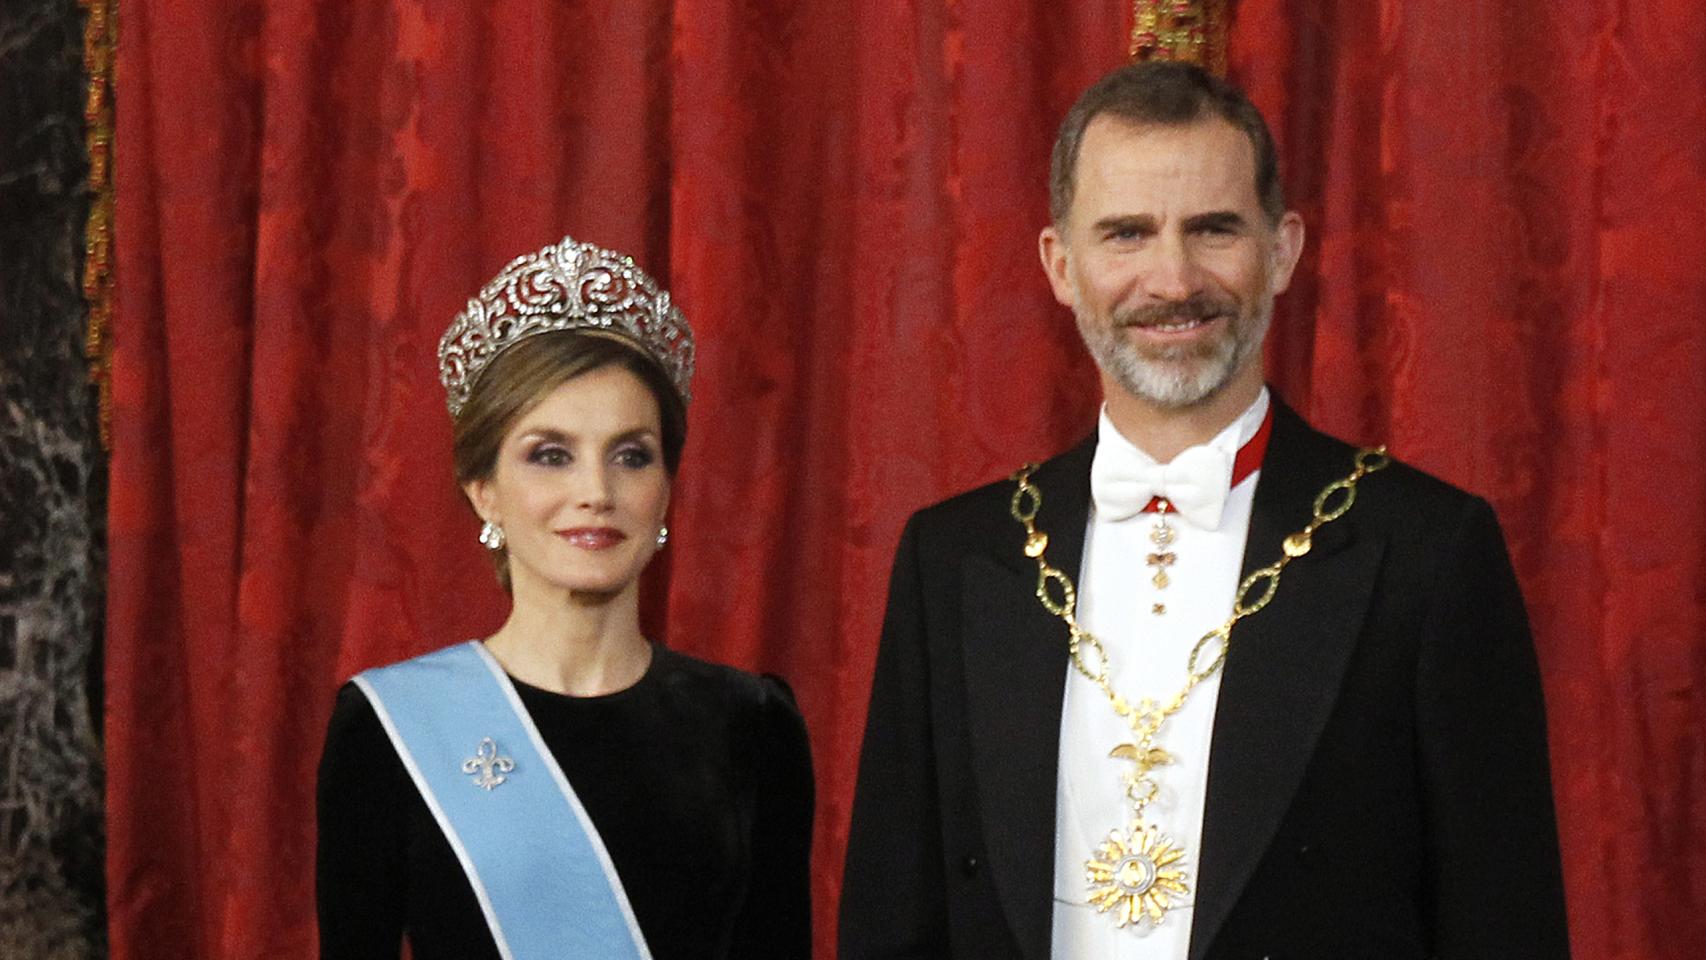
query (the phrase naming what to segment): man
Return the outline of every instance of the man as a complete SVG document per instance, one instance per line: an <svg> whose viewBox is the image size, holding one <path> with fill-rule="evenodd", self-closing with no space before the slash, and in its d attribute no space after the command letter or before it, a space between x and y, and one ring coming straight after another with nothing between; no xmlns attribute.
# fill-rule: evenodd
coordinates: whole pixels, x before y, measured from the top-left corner
<svg viewBox="0 0 1706 960"><path fill-rule="evenodd" d="M1419 472L1315 433L1265 389L1261 340L1303 247L1303 223L1285 209L1271 136L1242 92L1192 66L1157 63L1121 68L1087 91L1065 120L1052 158L1051 225L1041 232L1041 258L1058 301L1071 308L1099 371L1105 405L1096 435L1023 477L960 495L914 516L899 545L875 679L847 856L840 931L842 958L1167 958L1554 958L1568 955L1540 687L1523 607L1494 516L1486 503ZM1279 573L1239 581L1284 559Z"/></svg>

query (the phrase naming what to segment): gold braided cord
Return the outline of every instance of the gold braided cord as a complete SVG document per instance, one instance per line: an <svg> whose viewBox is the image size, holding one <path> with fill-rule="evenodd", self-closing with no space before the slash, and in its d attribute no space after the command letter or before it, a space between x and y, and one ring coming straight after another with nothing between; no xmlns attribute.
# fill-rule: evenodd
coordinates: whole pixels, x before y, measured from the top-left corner
<svg viewBox="0 0 1706 960"><path fill-rule="evenodd" d="M97 385L100 441L104 450L111 450L111 330L114 314L112 263L114 195L112 177L112 146L114 138L114 62L117 40L116 0L79 0L87 15L84 30L84 64L87 80L84 114L89 162L88 184L90 201L84 244L83 294L89 310L85 346L91 382Z"/></svg>
<svg viewBox="0 0 1706 960"><path fill-rule="evenodd" d="M1133 0L1133 16L1129 55L1134 62L1156 59L1184 61L1200 65L1217 74L1224 75L1226 71L1230 0Z"/></svg>

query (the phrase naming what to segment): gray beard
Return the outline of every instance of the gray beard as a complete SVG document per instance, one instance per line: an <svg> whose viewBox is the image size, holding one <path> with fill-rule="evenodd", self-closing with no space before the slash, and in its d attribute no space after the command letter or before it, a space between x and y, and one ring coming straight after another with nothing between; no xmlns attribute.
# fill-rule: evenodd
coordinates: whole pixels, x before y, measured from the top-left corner
<svg viewBox="0 0 1706 960"><path fill-rule="evenodd" d="M1122 336L1123 327L1117 322L1099 323L1075 309L1078 330L1096 365L1132 395L1164 409L1179 409L1196 405L1217 394L1260 350L1272 317L1273 299L1265 296L1250 318L1236 317L1228 335L1200 348L1185 347L1169 348L1146 353Z"/></svg>

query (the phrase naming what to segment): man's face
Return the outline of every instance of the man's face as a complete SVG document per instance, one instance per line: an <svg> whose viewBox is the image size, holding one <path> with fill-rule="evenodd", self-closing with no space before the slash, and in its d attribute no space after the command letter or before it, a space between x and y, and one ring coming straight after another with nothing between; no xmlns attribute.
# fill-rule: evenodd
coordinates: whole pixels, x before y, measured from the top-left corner
<svg viewBox="0 0 1706 960"><path fill-rule="evenodd" d="M1271 225L1256 193L1253 146L1239 129L1216 117L1181 126L1139 125L1102 115L1087 127L1077 165L1074 199L1064 223L1044 229L1039 246L1056 298L1074 311L1081 335L1106 380L1154 406L1175 410L1204 402L1234 382L1257 388L1262 378L1260 349L1272 312L1274 296L1285 289L1302 247L1302 223L1294 213Z"/></svg>

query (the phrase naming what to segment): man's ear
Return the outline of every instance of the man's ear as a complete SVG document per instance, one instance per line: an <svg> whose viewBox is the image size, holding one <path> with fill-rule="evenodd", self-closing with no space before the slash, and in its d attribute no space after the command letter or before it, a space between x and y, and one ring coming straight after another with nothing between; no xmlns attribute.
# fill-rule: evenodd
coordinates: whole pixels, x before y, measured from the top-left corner
<svg viewBox="0 0 1706 960"><path fill-rule="evenodd" d="M1069 252L1066 240L1055 225L1051 224L1043 229L1039 236L1039 256L1057 302L1069 308L1076 308L1075 295L1070 274Z"/></svg>
<svg viewBox="0 0 1706 960"><path fill-rule="evenodd" d="M1271 255L1270 292L1276 295L1285 291L1288 287L1293 273L1300 258L1305 243L1305 227L1301 216L1293 211L1288 211L1277 226Z"/></svg>

